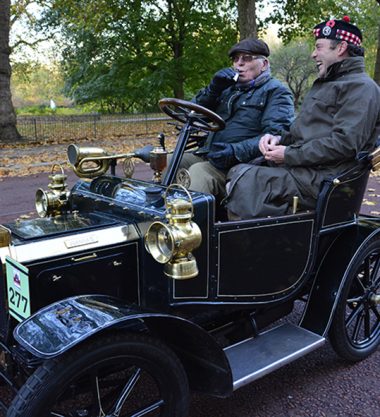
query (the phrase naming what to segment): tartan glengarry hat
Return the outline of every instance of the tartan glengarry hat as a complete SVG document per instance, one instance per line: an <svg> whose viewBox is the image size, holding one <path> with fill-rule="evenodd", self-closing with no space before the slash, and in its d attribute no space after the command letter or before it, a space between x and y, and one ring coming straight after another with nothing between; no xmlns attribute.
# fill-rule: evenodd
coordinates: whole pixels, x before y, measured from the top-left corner
<svg viewBox="0 0 380 417"><path fill-rule="evenodd" d="M260 55L266 57L270 56L270 50L267 44L263 41L259 39L251 38L246 38L236 44L230 49L228 53L229 57L233 57L237 53L241 52L250 54L255 55Z"/></svg>
<svg viewBox="0 0 380 417"><path fill-rule="evenodd" d="M333 19L319 24L314 27L313 32L316 39L321 39L321 38L337 40L341 40L360 47L362 39L362 34L359 28L354 25L350 23L350 19L348 16L344 16L342 20L335 20Z"/></svg>

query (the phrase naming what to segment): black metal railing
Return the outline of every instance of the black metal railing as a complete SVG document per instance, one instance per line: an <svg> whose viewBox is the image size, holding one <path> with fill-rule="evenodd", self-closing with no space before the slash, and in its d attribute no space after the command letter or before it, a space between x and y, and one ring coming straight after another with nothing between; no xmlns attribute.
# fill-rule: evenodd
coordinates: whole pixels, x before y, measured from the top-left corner
<svg viewBox="0 0 380 417"><path fill-rule="evenodd" d="M23 139L34 141L48 141L52 140L63 141L77 139L93 139L113 136L134 137L142 135L146 135L155 132L162 131L170 118L162 113L147 113L143 114L116 114L110 115L94 114L58 116L59 115L35 116L17 116L17 128Z"/></svg>

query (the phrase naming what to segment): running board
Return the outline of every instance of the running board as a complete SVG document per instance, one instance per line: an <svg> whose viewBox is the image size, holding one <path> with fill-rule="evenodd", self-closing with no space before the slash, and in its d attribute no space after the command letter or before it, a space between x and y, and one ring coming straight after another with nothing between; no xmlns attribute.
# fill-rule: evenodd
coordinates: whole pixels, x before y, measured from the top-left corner
<svg viewBox="0 0 380 417"><path fill-rule="evenodd" d="M292 324L284 324L260 334L256 338L251 338L225 348L224 351L228 359L232 371L233 381L233 391L249 383L266 375L320 347L325 342L325 338Z"/></svg>

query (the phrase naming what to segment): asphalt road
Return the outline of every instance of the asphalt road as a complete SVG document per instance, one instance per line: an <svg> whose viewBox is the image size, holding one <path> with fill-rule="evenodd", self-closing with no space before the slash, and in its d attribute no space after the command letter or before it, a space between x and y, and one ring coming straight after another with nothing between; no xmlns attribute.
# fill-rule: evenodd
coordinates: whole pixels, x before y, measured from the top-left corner
<svg viewBox="0 0 380 417"><path fill-rule="evenodd" d="M275 372L239 390L227 399L219 399L196 394L192 395L190 417L327 417L380 417L380 349L368 359L353 365L347 364L338 359L328 343L321 348ZM47 189L48 179L46 174L39 174L28 177L0 177L0 222L4 223L24 214L34 215L34 195L37 188ZM377 212L380 192L378 178L371 178L362 212ZM135 169L138 175L149 177L150 173L142 166ZM69 175L68 181L69 187L77 180L73 175Z"/></svg>

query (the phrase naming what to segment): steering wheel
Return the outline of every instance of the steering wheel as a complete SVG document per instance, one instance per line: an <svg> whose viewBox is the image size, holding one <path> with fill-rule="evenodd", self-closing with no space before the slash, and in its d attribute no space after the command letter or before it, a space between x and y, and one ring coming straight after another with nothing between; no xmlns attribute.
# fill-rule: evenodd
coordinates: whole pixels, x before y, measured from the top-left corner
<svg viewBox="0 0 380 417"><path fill-rule="evenodd" d="M159 101L160 109L165 113L174 119L186 124L189 119L193 120L191 125L206 131L217 131L225 128L225 124L224 120L220 116L208 109L195 103L179 99L171 98L164 98Z"/></svg>

